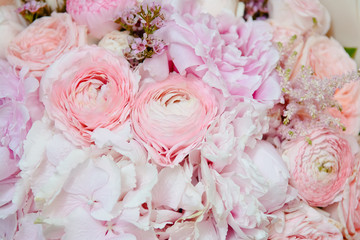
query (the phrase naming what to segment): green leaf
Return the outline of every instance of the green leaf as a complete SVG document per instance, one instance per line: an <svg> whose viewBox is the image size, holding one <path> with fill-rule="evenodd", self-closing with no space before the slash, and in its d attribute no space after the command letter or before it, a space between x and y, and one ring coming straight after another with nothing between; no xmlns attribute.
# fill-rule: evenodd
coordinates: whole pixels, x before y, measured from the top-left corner
<svg viewBox="0 0 360 240"><path fill-rule="evenodd" d="M344 48L347 53L348 53L351 58L354 58L356 54L357 50L357 48L345 47Z"/></svg>

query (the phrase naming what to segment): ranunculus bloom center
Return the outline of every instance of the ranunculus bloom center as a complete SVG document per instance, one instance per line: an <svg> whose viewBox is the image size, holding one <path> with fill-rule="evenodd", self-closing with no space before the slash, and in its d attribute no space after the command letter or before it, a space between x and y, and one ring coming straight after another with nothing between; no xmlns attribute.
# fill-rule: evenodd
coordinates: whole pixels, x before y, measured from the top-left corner
<svg viewBox="0 0 360 240"><path fill-rule="evenodd" d="M46 73L42 80L42 88L43 100L51 119L55 120L56 125L75 143L79 145L88 145L92 143L91 136L93 130L100 128L114 129L123 124L128 118L133 101L134 94L137 90L137 79L132 73L127 62L122 58L120 58L101 48L95 47L90 47L71 51L53 64Z"/></svg>
<svg viewBox="0 0 360 240"><path fill-rule="evenodd" d="M159 164L164 166L177 164L188 154L190 150L197 146L202 139L211 121L214 117L216 113L216 102L209 86L208 86L195 77L190 77L186 78L176 74L172 74L167 80L145 87L141 93L137 98L132 114L132 118L134 131L147 148L153 160Z"/></svg>

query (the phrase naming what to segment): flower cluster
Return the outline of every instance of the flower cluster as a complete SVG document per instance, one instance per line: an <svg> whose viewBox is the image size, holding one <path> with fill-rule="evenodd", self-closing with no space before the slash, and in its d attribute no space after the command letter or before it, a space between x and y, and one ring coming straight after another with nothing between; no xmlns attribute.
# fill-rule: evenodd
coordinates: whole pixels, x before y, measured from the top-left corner
<svg viewBox="0 0 360 240"><path fill-rule="evenodd" d="M264 19L268 18L267 0L241 0L245 5L244 16L242 16L246 19L252 18L255 19Z"/></svg>
<svg viewBox="0 0 360 240"><path fill-rule="evenodd" d="M198 239L220 240L235 239L306 239L355 240L360 239L360 157L360 85L356 64L337 41L326 36L330 23L330 15L319 0L218 1L188 0L137 1L133 0L48 0L44 1L27 1L19 13L14 5L0 6L0 30L6 33L0 42L0 125L0 239L10 240L41 239L55 240L92 239L102 240L119 239L159 240ZM20 13L38 17L42 8L49 8L49 14L30 23L25 21ZM55 13L56 7L66 6L66 13Z"/></svg>
<svg viewBox="0 0 360 240"><path fill-rule="evenodd" d="M56 5L55 9L47 2L49 1L41 0L22 0L22 4L17 10L17 12L21 14L29 23L31 23L37 19L42 17L45 16L50 16L52 11L63 12L65 12L64 6L65 4L64 3ZM61 0L59 1L63 1L65 0Z"/></svg>
<svg viewBox="0 0 360 240"><path fill-rule="evenodd" d="M134 8L128 9L122 12L120 16L115 22L121 25L121 30L127 30L131 36L133 36L129 43L129 47L124 50L124 55L128 60L131 64L134 67L145 60L147 58L151 58L153 54L160 55L163 53L165 46L165 42L160 39L154 36L155 31L161 28L164 24L165 17L161 10L161 6L157 4L153 3L151 5L145 4L139 6Z"/></svg>

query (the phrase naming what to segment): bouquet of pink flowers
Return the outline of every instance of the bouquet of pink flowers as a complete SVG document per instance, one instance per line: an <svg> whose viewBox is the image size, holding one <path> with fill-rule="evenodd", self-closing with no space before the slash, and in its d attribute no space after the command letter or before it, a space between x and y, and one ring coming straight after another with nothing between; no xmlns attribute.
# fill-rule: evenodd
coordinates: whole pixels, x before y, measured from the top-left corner
<svg viewBox="0 0 360 240"><path fill-rule="evenodd" d="M360 85L357 65L353 58L357 48L345 48L333 38L326 35L331 25L330 13L318 0L148 0L141 1L131 0L9 0L0 5L0 164L0 239L9 240L118 240L265 239L360 239L360 150L359 146L360 118Z"/></svg>

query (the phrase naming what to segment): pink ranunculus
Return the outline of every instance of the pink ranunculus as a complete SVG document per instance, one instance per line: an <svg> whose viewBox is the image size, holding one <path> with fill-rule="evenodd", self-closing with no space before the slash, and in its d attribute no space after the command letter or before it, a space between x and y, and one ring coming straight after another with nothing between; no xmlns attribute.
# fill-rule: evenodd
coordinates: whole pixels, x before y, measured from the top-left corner
<svg viewBox="0 0 360 240"><path fill-rule="evenodd" d="M332 205L325 209L325 210L331 214L331 217L339 221L343 225L344 229L344 235L349 239L360 239L360 177L359 173L360 165L359 166L360 161L358 161L355 169L357 170L348 178L344 188L341 201Z"/></svg>
<svg viewBox="0 0 360 240"><path fill-rule="evenodd" d="M342 240L343 238L340 230L336 226L336 222L326 216L324 212L320 212L321 210L316 209L309 206L303 202L297 202L286 206L282 209L272 214L278 218L276 223L273 223L270 228L269 235L269 240L306 239L329 240Z"/></svg>
<svg viewBox="0 0 360 240"><path fill-rule="evenodd" d="M0 6L0 32L5 36L0 38L0 58L5 58L6 56L6 50L8 46L12 40L18 34L25 28L26 24L24 20L16 11L16 7L12 5L9 5L5 6Z"/></svg>
<svg viewBox="0 0 360 240"><path fill-rule="evenodd" d="M330 17L329 13L325 7L321 4L319 0L271 0L268 2L269 14L269 19L276 22L281 26L291 28L298 29L304 33L313 30L321 34L325 34L329 30L330 26Z"/></svg>
<svg viewBox="0 0 360 240"><path fill-rule="evenodd" d="M138 88L138 79L131 70L128 63L125 59L114 54L100 47L93 46L73 50L64 55L51 65L44 75L41 82L40 89L40 97L44 104L50 118L55 121L55 126L64 133L65 136L76 145L88 145L92 143L91 134L96 128L106 128L111 130L115 129L126 122Z"/></svg>
<svg viewBox="0 0 360 240"><path fill-rule="evenodd" d="M66 0L66 11L70 14L77 24L83 25L87 26L89 30L91 35L99 39L103 37L105 34L110 32L119 28L119 25L114 22L117 18L121 11L136 4L136 0L97 0L93 1L83 0Z"/></svg>
<svg viewBox="0 0 360 240"><path fill-rule="evenodd" d="M164 166L172 166L180 163L191 150L198 146L202 140L209 125L217 113L217 103L211 88L195 77L190 76L186 78L176 74L172 74L165 80L161 82L144 85L136 100L131 117L133 124L133 129L137 137L145 146L149 152L152 159L155 163Z"/></svg>
<svg viewBox="0 0 360 240"><path fill-rule="evenodd" d="M78 26L74 23L69 15L65 13L54 13L49 17L43 17L37 20L16 36L10 44L7 50L7 58L10 63L18 69L25 67L29 68L33 75L40 80L44 71L60 56L71 49L84 45L86 42L86 32L84 26Z"/></svg>
<svg viewBox="0 0 360 240"><path fill-rule="evenodd" d="M307 201L312 206L316 206L325 207L334 202L340 200L338 197L344 187L346 180L352 173L354 165L354 155L357 150L355 138L346 138L338 133L327 129L314 129L311 134L305 137L301 137L284 143L283 148L283 158L287 163L290 173L290 182L298 191L301 197Z"/></svg>

